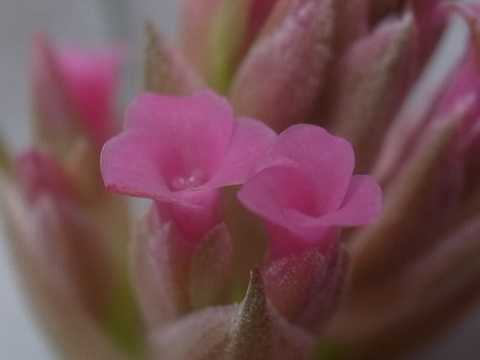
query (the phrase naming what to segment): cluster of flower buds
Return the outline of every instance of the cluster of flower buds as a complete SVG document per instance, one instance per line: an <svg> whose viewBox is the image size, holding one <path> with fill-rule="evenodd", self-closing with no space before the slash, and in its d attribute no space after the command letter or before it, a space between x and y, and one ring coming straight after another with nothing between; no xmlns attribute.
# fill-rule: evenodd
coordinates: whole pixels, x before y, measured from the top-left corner
<svg viewBox="0 0 480 360"><path fill-rule="evenodd" d="M120 52L116 49L77 49L57 48L44 35L38 35L34 41L32 61L32 91L35 144L14 158L3 150L1 180L2 206L11 244L30 299L50 335L60 347L60 352L73 359L98 358L122 358L115 356L117 344L126 344L124 348L134 348L139 333L140 323L126 266L126 254L128 243L128 215L126 203L105 192L99 168L99 156L103 143L115 133L116 120L114 107L120 67Z"/></svg>
<svg viewBox="0 0 480 360"><path fill-rule="evenodd" d="M158 359L173 360L373 359L399 356L427 342L457 321L479 300L480 211L480 6L451 0L183 0L180 47L171 46L150 22L146 28L145 90L127 106L123 131L117 131L113 106L119 62L118 51L89 52L57 49L41 36L35 43L33 89L36 147L13 159L0 148L2 203L14 250L35 306L63 352L71 359ZM428 75L436 63L436 52L454 16L468 25L469 37L458 61L433 80ZM111 192L152 200L149 211L129 230L130 216L123 201Z"/></svg>

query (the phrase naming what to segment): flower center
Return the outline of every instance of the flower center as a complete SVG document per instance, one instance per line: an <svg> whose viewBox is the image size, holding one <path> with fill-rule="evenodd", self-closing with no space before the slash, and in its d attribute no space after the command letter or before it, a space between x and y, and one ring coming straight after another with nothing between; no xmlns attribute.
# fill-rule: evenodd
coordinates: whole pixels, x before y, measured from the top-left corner
<svg viewBox="0 0 480 360"><path fill-rule="evenodd" d="M186 176L177 176L172 179L171 184L171 188L175 191L180 191L197 187L203 184L206 180L206 175L203 171L199 169L195 169L190 175Z"/></svg>

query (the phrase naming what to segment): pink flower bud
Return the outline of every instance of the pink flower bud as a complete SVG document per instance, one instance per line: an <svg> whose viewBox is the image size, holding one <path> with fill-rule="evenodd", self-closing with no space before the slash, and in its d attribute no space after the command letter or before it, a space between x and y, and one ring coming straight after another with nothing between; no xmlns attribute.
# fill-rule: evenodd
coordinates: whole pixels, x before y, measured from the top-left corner
<svg viewBox="0 0 480 360"><path fill-rule="evenodd" d="M232 110L225 100L209 92L204 92L190 97L171 97L146 94L138 97L130 106L127 112L125 130L122 134L108 141L102 152L101 164L104 181L108 189L115 192L154 199L157 203L159 210L164 218L171 219L185 236L192 241L196 241L220 222L221 216L218 206L219 188L243 183L251 174L258 158L265 152L276 136L268 127L254 120L242 119L235 121Z"/></svg>
<svg viewBox="0 0 480 360"><path fill-rule="evenodd" d="M412 20L410 16L398 19L387 20L378 26L373 32L354 43L339 61L334 71L336 76L324 107L330 107L329 115L327 121L331 122L334 133L347 139L353 144L357 157L357 168L361 171L368 171L376 158L384 135L389 127L392 118L398 110L404 99L408 88L412 81L412 55L414 36Z"/></svg>
<svg viewBox="0 0 480 360"><path fill-rule="evenodd" d="M271 236L270 255L273 259L286 256L312 248L328 248L336 229L340 227L368 224L378 217L381 211L381 190L370 176L353 176L354 162L354 154L351 145L345 140L331 135L321 128L311 125L295 125L281 134L268 153L264 168L242 187L238 195L241 202L249 209L265 220Z"/></svg>
<svg viewBox="0 0 480 360"><path fill-rule="evenodd" d="M197 243L192 243L184 238L177 230L174 224L163 222L154 207L144 220L135 240L133 252L133 274L138 297L146 320L150 327L162 326L177 320L182 316L197 309L220 304L224 302L232 269L232 245L230 241L230 237L225 225L221 224L208 233Z"/></svg>
<svg viewBox="0 0 480 360"><path fill-rule="evenodd" d="M331 248L323 253L315 249L280 259L267 265L263 274L268 298L280 314L290 322L319 335L335 312L339 301L340 294L343 289L347 266L346 253L338 244L332 244Z"/></svg>
<svg viewBox="0 0 480 360"><path fill-rule="evenodd" d="M34 110L37 114L41 136L47 137L50 143L67 140L82 132L95 144L100 147L107 138L111 136L115 127L115 117L113 109L115 92L117 85L119 58L118 51L107 49L96 51L88 51L76 49L56 49L44 37L38 37L34 46L33 89Z"/></svg>
<svg viewBox="0 0 480 360"><path fill-rule="evenodd" d="M24 201L29 210L24 214L30 221L29 230L34 231L34 237L25 236L23 240L30 241L27 245L28 250L50 275L53 281L62 291L69 288L87 310L99 317L110 285L110 263L107 256L107 249L96 226L79 205L77 196L71 179L57 163L46 154L36 151L30 151L19 156L16 162L16 176L19 182L19 187L23 194ZM102 274L95 274L98 270Z"/></svg>
<svg viewBox="0 0 480 360"><path fill-rule="evenodd" d="M476 131L474 130L480 110L477 99L480 95L478 84L480 77L480 58L477 53L480 47L476 40L475 22L472 16L473 8L469 7L454 6L451 8L461 13L470 24L470 39L458 63L436 83L427 78L421 81L421 86L429 82L437 86L423 86L423 91L418 94L417 98L422 98L423 102L407 102L389 130L383 151L376 166L375 172L384 184L389 183L411 156L415 149L425 138L430 124L439 121L447 115L455 111L456 107L468 106L468 111L464 114L465 120L462 126L463 130L460 141L465 144L474 140Z"/></svg>
<svg viewBox="0 0 480 360"><path fill-rule="evenodd" d="M335 15L331 0L301 0L287 6L288 11L286 15L277 26L258 40L242 64L234 80L230 97L235 108L238 113L260 119L276 130L284 130L290 125L308 118L314 110L315 102L324 82L331 55ZM293 84L303 84L293 92Z"/></svg>

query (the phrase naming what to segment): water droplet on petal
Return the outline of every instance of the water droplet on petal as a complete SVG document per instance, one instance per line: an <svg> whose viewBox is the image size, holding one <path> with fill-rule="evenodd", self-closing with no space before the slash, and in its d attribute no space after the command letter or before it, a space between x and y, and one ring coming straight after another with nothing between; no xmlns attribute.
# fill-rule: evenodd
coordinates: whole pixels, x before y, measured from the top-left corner
<svg viewBox="0 0 480 360"><path fill-rule="evenodd" d="M206 179L205 174L202 170L196 169L188 176L178 176L173 179L171 183L171 188L175 191L179 191L194 188L199 186L204 183Z"/></svg>

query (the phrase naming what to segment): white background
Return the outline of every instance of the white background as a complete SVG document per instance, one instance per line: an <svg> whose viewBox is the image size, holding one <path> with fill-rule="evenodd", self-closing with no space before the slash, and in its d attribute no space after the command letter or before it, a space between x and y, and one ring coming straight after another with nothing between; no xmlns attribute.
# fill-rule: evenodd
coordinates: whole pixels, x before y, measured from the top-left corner
<svg viewBox="0 0 480 360"><path fill-rule="evenodd" d="M118 32L113 23L107 26L106 18L121 20L120 12L101 11L100 2L118 4L129 0L0 0L0 130L13 146L20 148L28 144L28 62L31 36L38 31L47 31L59 39L74 41L83 44L100 45L108 40L112 33ZM41 335L34 326L15 281L15 275L11 268L7 249L0 230L0 359L25 360L29 359L46 360L54 359ZM176 0L131 0L127 12L130 20L129 24L131 52L139 54L142 47L141 34L143 21L146 17L155 20L164 32L172 34L176 15ZM418 359L478 359L480 352L480 314L453 330L447 339L442 339L439 344L419 355Z"/></svg>

